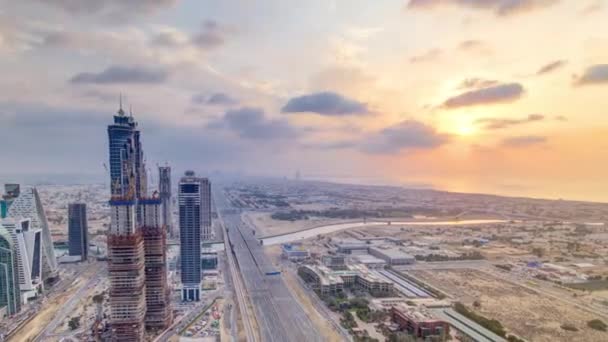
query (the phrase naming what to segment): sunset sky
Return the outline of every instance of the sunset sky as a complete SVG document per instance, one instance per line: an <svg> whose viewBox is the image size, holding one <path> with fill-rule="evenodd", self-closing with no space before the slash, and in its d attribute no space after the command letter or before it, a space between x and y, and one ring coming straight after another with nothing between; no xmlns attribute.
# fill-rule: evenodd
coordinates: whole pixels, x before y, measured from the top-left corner
<svg viewBox="0 0 608 342"><path fill-rule="evenodd" d="M315 0L297 1L275 0L130 0L81 1L77 0L0 0L0 141L2 145L0 174L102 174L107 157L106 126L118 108L119 93L124 93L125 110L131 106L143 132L144 149L150 166L167 161L179 170L242 172L256 175L293 176L298 169L304 177L424 186L445 190L608 202L608 3L602 0Z"/></svg>

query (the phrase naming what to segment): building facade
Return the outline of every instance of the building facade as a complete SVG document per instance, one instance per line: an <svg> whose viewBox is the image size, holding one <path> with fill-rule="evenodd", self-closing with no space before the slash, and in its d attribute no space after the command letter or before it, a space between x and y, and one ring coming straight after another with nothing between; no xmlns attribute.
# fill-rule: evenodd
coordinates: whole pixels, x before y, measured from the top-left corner
<svg viewBox="0 0 608 342"><path fill-rule="evenodd" d="M171 211L171 199L172 195L171 186L171 168L168 166L159 166L159 193L161 201L161 213L162 221L166 228L167 234L172 237L176 237L175 236Z"/></svg>
<svg viewBox="0 0 608 342"><path fill-rule="evenodd" d="M37 189L33 187L20 188L19 195L13 201L8 210L8 217L16 220L23 219L30 219L31 223L30 228L34 230L38 229L41 231L42 245L42 280L46 281L56 277L58 273L57 271L58 263L55 256L52 238L44 210Z"/></svg>
<svg viewBox="0 0 608 342"><path fill-rule="evenodd" d="M6 218L8 215L8 211L10 206L15 199L19 196L20 192L20 184L5 184L4 186L5 190L3 195L0 201L0 218Z"/></svg>
<svg viewBox="0 0 608 342"><path fill-rule="evenodd" d="M200 301L200 296L202 276L201 267L201 239L204 226L204 216L208 205L205 196L209 191L209 182L207 179L196 177L194 171L187 171L180 181L178 197L179 211L180 241L180 264L182 287L182 300L187 301Z"/></svg>
<svg viewBox="0 0 608 342"><path fill-rule="evenodd" d="M164 329L170 325L172 316L170 305L170 292L167 283L166 240L166 231L161 219L161 200L157 192L150 198L140 198L139 205L141 209L143 224L142 231L144 240L145 260L146 306L145 324L148 329Z"/></svg>
<svg viewBox="0 0 608 342"><path fill-rule="evenodd" d="M211 240L213 236L212 225L212 215L211 211L212 207L211 192L211 184L208 178L202 178L201 185L201 226L202 230L201 234L201 238L203 241L207 241Z"/></svg>
<svg viewBox="0 0 608 342"><path fill-rule="evenodd" d="M449 324L435 317L429 310L422 306L411 307L406 304L399 304L391 308L391 315L392 321L396 323L401 331L404 331L417 338L425 339L435 337L439 338L441 340L449 335Z"/></svg>
<svg viewBox="0 0 608 342"><path fill-rule="evenodd" d="M89 243L88 232L87 217L86 204L82 203L72 203L68 205L68 220L69 256L81 256L81 260L87 260L88 256L88 247Z"/></svg>
<svg viewBox="0 0 608 342"><path fill-rule="evenodd" d="M12 241L13 251L13 256L15 260L17 279L19 286L21 303L25 304L29 300L35 298L42 292L44 288L42 276L42 257L43 253L42 246L42 233L40 229L33 228L30 219L15 219L7 218L0 221L0 226L7 231Z"/></svg>
<svg viewBox="0 0 608 342"><path fill-rule="evenodd" d="M21 300L19 284L17 259L15 253L16 249L10 232L0 224L0 308L5 307L7 316L11 316L20 311L21 307Z"/></svg>

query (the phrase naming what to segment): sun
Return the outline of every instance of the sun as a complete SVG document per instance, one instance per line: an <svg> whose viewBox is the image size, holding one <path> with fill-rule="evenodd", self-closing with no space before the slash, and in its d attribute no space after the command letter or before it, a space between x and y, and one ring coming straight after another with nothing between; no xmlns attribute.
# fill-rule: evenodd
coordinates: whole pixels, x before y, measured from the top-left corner
<svg viewBox="0 0 608 342"><path fill-rule="evenodd" d="M469 136L473 135L477 132L477 128L476 127L473 123L469 122L458 122L456 125L455 129L455 133L462 136Z"/></svg>

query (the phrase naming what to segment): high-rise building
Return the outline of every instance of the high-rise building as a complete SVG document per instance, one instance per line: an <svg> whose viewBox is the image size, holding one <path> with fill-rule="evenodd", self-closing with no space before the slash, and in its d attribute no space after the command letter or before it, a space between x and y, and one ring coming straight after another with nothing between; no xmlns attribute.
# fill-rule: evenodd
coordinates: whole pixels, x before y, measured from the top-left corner
<svg viewBox="0 0 608 342"><path fill-rule="evenodd" d="M3 195L0 201L0 218L6 218L8 215L8 211L10 206L15 199L19 196L20 192L20 184L5 184L4 186L5 190Z"/></svg>
<svg viewBox="0 0 608 342"><path fill-rule="evenodd" d="M56 277L58 273L57 271L58 265L55 256L53 242L49 227L39 194L35 187L25 187L20 190L18 195L11 204L8 213L8 217L16 220L23 219L31 219L31 230L37 229L41 230L42 244L42 280L46 281Z"/></svg>
<svg viewBox="0 0 608 342"><path fill-rule="evenodd" d="M68 207L68 220L69 256L81 256L81 260L87 260L88 256L88 246L89 242L88 235L87 220L86 203L71 203Z"/></svg>
<svg viewBox="0 0 608 342"><path fill-rule="evenodd" d="M16 263L17 278L19 286L21 300L24 304L30 299L35 298L43 291L42 268L42 257L43 253L42 244L42 233L40 229L34 228L30 219L14 219L8 218L2 220L0 224L9 234L12 241Z"/></svg>
<svg viewBox="0 0 608 342"><path fill-rule="evenodd" d="M208 179L196 177L194 171L187 171L180 181L179 186L178 198L179 210L181 275L182 285L182 299L186 301L200 301L200 296L202 275L201 272L201 236L204 223L204 212L207 206L204 197L209 188L209 183Z"/></svg>
<svg viewBox="0 0 608 342"><path fill-rule="evenodd" d="M201 234L201 238L203 241L207 241L211 240L213 235L212 226L212 218L211 211L212 207L211 194L211 184L208 178L202 178L201 189L202 200L201 205L201 226L202 230Z"/></svg>
<svg viewBox="0 0 608 342"><path fill-rule="evenodd" d="M145 327L157 329L164 328L170 324L171 318L166 273L166 256L164 228L160 220L160 200L157 195L147 198L147 180L140 132L132 115L126 116L121 105L120 109L114 117L114 123L108 126L111 191L111 223L108 235L108 267L110 283L109 301L111 310L110 321L113 341L142 341Z"/></svg>
<svg viewBox="0 0 608 342"><path fill-rule="evenodd" d="M19 312L21 308L21 301L18 272L18 265L16 257L16 249L10 232L0 224L0 308L5 307L8 317Z"/></svg>
<svg viewBox="0 0 608 342"><path fill-rule="evenodd" d="M138 201L141 208L143 223L142 231L144 240L145 256L146 308L145 324L147 328L154 329L163 329L170 325L171 319L171 312L169 303L170 293L167 283L166 252L166 230L163 225L160 217L161 205L161 200L156 192L151 198L143 198Z"/></svg>
<svg viewBox="0 0 608 342"><path fill-rule="evenodd" d="M161 213L162 221L166 228L167 233L172 237L176 236L173 230L173 222L171 212L171 168L168 166L159 166L159 191L161 202Z"/></svg>
<svg viewBox="0 0 608 342"><path fill-rule="evenodd" d="M145 260L144 243L142 233L137 224L137 187L136 151L135 134L137 125L132 116L127 117L121 107L114 117L114 123L108 127L110 175L111 183L111 199L109 203L111 211L111 223L107 238L108 252L108 269L110 284L109 300L110 304L110 322L113 341L142 341L144 332L144 322L146 310L145 289Z"/></svg>

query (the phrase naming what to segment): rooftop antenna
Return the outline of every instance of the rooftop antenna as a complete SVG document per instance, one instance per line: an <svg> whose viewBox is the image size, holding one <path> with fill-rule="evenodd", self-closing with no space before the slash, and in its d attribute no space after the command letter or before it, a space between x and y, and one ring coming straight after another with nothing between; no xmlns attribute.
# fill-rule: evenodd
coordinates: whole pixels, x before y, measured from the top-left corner
<svg viewBox="0 0 608 342"><path fill-rule="evenodd" d="M129 105L129 109L130 117L133 117L132 107L133 106Z"/></svg>
<svg viewBox="0 0 608 342"><path fill-rule="evenodd" d="M122 93L120 93L119 98L119 109L118 114L122 116L123 114L124 116L124 112L122 106Z"/></svg>

